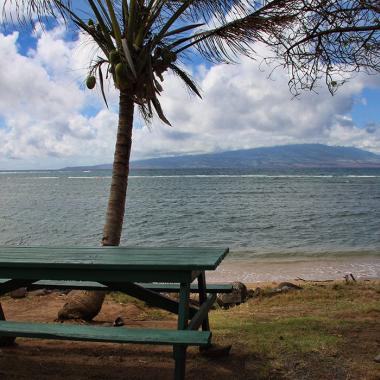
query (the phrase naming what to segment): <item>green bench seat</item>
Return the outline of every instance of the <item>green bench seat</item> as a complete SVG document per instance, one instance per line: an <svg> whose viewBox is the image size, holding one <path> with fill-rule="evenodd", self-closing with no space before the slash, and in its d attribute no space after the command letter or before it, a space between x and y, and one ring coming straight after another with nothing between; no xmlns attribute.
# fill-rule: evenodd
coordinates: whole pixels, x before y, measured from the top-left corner
<svg viewBox="0 0 380 380"><path fill-rule="evenodd" d="M101 327L90 325L52 324L30 323L7 321L0 304L0 340L4 345L12 343L14 337L23 337L44 339L51 339L168 345L172 346L175 361L174 376L176 380L185 380L185 375L187 346L208 346L211 342L211 336L208 315L217 293L232 291L232 285L220 284L206 285L205 272L215 270L229 252L229 248L205 247L29 247L2 246L0 250L0 278L9 278L0 283L0 295L5 294L23 286L29 289L47 288L103 290L123 292L148 304L178 315L177 330L145 329L135 329L120 327ZM199 308L191 304L189 295L190 291L197 292L199 287ZM164 292L178 292L178 299L167 297Z"/></svg>
<svg viewBox="0 0 380 380"><path fill-rule="evenodd" d="M82 281L54 281L45 280L41 281L38 281L27 287L32 290L41 288L50 289L74 289L97 290L102 290L106 289L106 286L96 282ZM176 283L139 283L138 285L150 290L158 292L179 292L180 288L180 284ZM208 284L206 288L206 293L228 293L232 292L232 284ZM194 293L198 292L198 288L197 284L191 284L190 292ZM0 279L0 284L4 283L8 280Z"/></svg>
<svg viewBox="0 0 380 380"><path fill-rule="evenodd" d="M83 325L60 324L46 323L30 323L6 321L0 321L0 336L15 337L23 337L45 339L104 342L145 344L174 345L190 345L200 346L210 344L211 336L211 332L207 331L174 330L162 329L147 329L135 328L113 327L103 327Z"/></svg>

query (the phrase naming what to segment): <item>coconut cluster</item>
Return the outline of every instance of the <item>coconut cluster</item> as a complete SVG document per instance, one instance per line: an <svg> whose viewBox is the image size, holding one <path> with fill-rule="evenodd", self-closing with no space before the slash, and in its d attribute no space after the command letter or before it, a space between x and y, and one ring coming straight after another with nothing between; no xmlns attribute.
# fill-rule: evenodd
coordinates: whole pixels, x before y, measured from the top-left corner
<svg viewBox="0 0 380 380"><path fill-rule="evenodd" d="M132 49L130 57L135 64L135 70L131 68L123 50L121 48L110 51L107 58L108 64L108 71L112 76L116 88L122 91L127 91L133 98L136 103L149 105L150 101L157 104L157 94L163 91L160 81L163 81L163 74L177 59L177 55L167 47L162 46L158 46L152 51L147 46L139 49L135 47ZM97 81L92 70L86 81L87 88L91 90L95 88ZM90 19L88 22L88 27L97 30L98 26Z"/></svg>

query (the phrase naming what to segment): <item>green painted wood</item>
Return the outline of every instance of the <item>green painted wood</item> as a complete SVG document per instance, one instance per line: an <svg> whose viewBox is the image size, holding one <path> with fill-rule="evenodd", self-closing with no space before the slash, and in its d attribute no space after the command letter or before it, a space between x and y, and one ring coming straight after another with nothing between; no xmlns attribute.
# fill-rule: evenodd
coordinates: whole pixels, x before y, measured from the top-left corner
<svg viewBox="0 0 380 380"><path fill-rule="evenodd" d="M210 342L211 336L211 332L193 331L185 331L161 329L148 329L116 327L102 327L64 324L34 323L0 321L0 335L12 337L24 337L46 339L51 339L81 341L107 342L124 343L149 344L171 345L175 344L182 345L206 345Z"/></svg>
<svg viewBox="0 0 380 380"><path fill-rule="evenodd" d="M33 279L37 278L47 280L57 280L101 282L116 282L123 283L127 281L132 282L178 282L185 281L192 282L195 275L193 271L159 270L117 270L116 268L111 270L90 267L63 268L59 267L51 268L47 268L29 267L28 265L16 267L2 267L0 263L0 278L10 277L14 279Z"/></svg>
<svg viewBox="0 0 380 380"><path fill-rule="evenodd" d="M179 301L178 324L178 330L184 330L187 328L189 317L189 304L190 288L189 283L180 283ZM173 348L174 352L175 364L175 380L182 380L185 378L186 360L186 346L182 345L175 345Z"/></svg>
<svg viewBox="0 0 380 380"><path fill-rule="evenodd" d="M207 297L207 298L202 304L198 311L191 320L188 327L189 330L198 330L198 329L208 317L208 313L212 306L215 302L216 298L216 294L213 294ZM207 322L207 328L202 330L205 331L209 331L209 326Z"/></svg>
<svg viewBox="0 0 380 380"><path fill-rule="evenodd" d="M4 336L0 335L0 347L9 346L13 345L15 340L15 338L14 337ZM1 303L0 304L0 321L4 321L6 320L5 315L3 311Z"/></svg>
<svg viewBox="0 0 380 380"><path fill-rule="evenodd" d="M190 287L188 283L180 283L179 302L178 323L178 329L186 329L188 324L189 316L189 309L190 309L189 305Z"/></svg>
<svg viewBox="0 0 380 380"><path fill-rule="evenodd" d="M25 287L29 287L28 286L35 281L31 280L13 280L9 279L11 280L5 280L4 282L0 283L0 296L7 293L19 288Z"/></svg>
<svg viewBox="0 0 380 380"><path fill-rule="evenodd" d="M200 310L201 308L202 310L202 306L207 300L207 296L206 281L205 274L203 271L197 278L199 290L199 302L201 306ZM206 331L210 330L208 314L208 310L206 314L206 315L202 317L202 330ZM232 284L231 286L231 292L232 290Z"/></svg>
<svg viewBox="0 0 380 380"><path fill-rule="evenodd" d="M180 288L180 284L176 283L177 284L170 284L144 283L140 283L140 285L148 289L160 292L179 292ZM232 284L208 284L206 288L206 293L228 293L232 292ZM198 293L199 289L197 284L191 284L190 289L190 293Z"/></svg>
<svg viewBox="0 0 380 380"><path fill-rule="evenodd" d="M7 268L17 267L22 268L26 267L31 268L36 267L41 268L80 268L84 270L87 268L126 270L214 270L228 253L228 249L212 248L143 248L121 247L20 247L0 246L0 267Z"/></svg>
<svg viewBox="0 0 380 380"><path fill-rule="evenodd" d="M97 282L83 281L57 281L41 280L29 285L27 288L32 290L44 288L49 289L73 289L96 290L106 290L107 287ZM179 292L180 287L180 283L140 283L136 284L148 289L158 292ZM214 284L208 284L206 287L206 293L228 293L232 292L232 284L223 284L218 283ZM198 293L199 289L197 284L191 284L190 292L194 293ZM2 284L9 280L4 279L0 279L0 290Z"/></svg>

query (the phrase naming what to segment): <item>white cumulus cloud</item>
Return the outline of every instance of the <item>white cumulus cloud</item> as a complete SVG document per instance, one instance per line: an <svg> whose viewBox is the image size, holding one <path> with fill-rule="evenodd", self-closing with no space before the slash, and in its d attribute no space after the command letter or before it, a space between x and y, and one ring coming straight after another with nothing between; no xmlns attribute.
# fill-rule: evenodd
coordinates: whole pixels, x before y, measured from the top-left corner
<svg viewBox="0 0 380 380"><path fill-rule="evenodd" d="M287 74L279 69L268 79L269 68L266 73L261 70L259 63L243 58L240 65L216 65L207 70L201 70L199 82L203 90L203 100L189 97L186 92L179 90L178 82L173 78L169 78L166 84L166 92L163 101L169 120L173 121L174 128L162 128L154 127L152 133L145 129L136 133L135 156L148 155L209 152L293 143L319 142L334 145L350 145L380 152L380 130L361 129L354 124L350 115L355 99L365 87L370 85L380 87L380 78L359 75L346 84L333 98L325 87L318 88L319 93L303 93L299 98L293 98L289 92Z"/></svg>
<svg viewBox="0 0 380 380"><path fill-rule="evenodd" d="M138 127L134 130L133 159L167 155L208 152L292 143L317 142L335 145L351 145L380 152L380 129L376 123L366 128L357 128L350 115L355 98L359 98L363 89L368 86L380 87L380 78L359 75L348 83L333 97L322 87L318 94L305 93L296 99L292 98L287 85L288 78L285 72L277 70L271 79L267 78L268 73L260 70L259 63L243 58L240 65L215 65L208 68L203 66L193 67L193 74L202 89L203 100L191 97L176 77L168 75L164 83L165 90L162 97L163 108L174 127L166 127L155 118L151 128L144 126L142 121L136 117ZM97 51L83 36L74 41L67 39L62 25L51 30L43 32L37 27L34 37L36 41L35 48L22 56L20 52L18 32L0 35L0 169L43 168L57 168L65 166L111 162L113 154L117 123L117 94L110 84L108 93L110 105L109 110L104 106L99 91L89 92L83 86L89 61Z"/></svg>

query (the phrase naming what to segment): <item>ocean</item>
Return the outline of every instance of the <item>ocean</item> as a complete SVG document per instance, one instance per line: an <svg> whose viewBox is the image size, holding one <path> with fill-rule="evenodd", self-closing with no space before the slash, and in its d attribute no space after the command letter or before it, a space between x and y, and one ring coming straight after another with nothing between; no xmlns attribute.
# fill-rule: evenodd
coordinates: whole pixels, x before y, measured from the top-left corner
<svg viewBox="0 0 380 380"><path fill-rule="evenodd" d="M363 275L380 277L380 169L219 170L199 169L195 170L134 170L130 176L122 245L133 246L211 246L230 247L231 253L226 263L236 269L232 276L253 263L296 262L348 261L369 264L361 268ZM100 244L111 176L111 171L44 171L0 172L0 245L72 245L95 246Z"/></svg>

